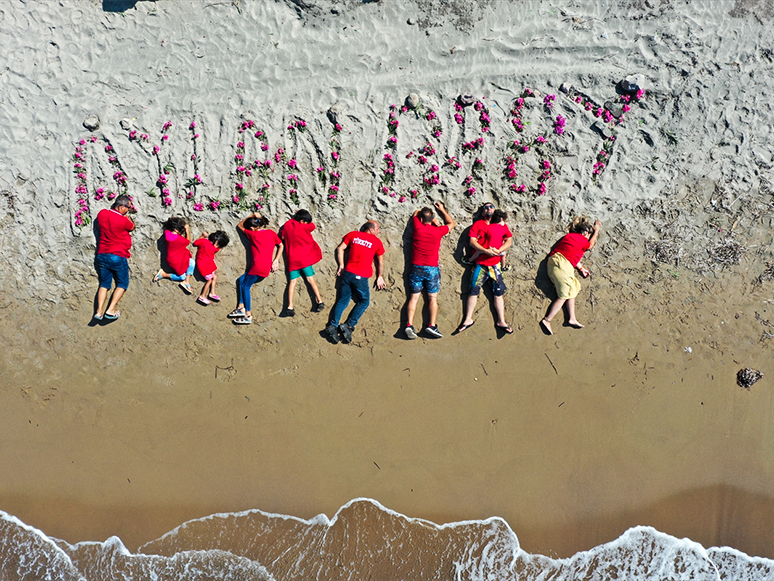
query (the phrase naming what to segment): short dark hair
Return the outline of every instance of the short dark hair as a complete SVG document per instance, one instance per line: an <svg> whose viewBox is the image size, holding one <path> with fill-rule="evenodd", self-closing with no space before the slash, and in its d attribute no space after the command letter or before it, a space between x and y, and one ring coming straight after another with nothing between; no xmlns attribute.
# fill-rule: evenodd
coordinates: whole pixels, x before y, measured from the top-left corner
<svg viewBox="0 0 774 581"><path fill-rule="evenodd" d="M253 230L253 229L264 228L269 225L269 220L265 216L261 216L257 217L251 216L246 219L245 224L245 228Z"/></svg>
<svg viewBox="0 0 774 581"><path fill-rule="evenodd" d="M361 226L360 231L366 233L364 232L369 232L374 229L375 229L376 225L376 222L369 220Z"/></svg>
<svg viewBox="0 0 774 581"><path fill-rule="evenodd" d="M228 235L223 230L219 230L212 233L208 236L208 240L219 248L224 248L228 245L230 240Z"/></svg>
<svg viewBox="0 0 774 581"><path fill-rule="evenodd" d="M293 219L299 222L308 223L312 223L312 215L308 210L304 209L300 209L293 215Z"/></svg>
<svg viewBox="0 0 774 581"><path fill-rule="evenodd" d="M182 217L178 216L173 216L164 221L163 228L166 230L176 232L184 232L186 224L186 220Z"/></svg>
<svg viewBox="0 0 774 581"><path fill-rule="evenodd" d="M494 224L498 223L507 219L507 212L501 209L496 209L493 213L491 220L492 223Z"/></svg>
<svg viewBox="0 0 774 581"><path fill-rule="evenodd" d="M433 210L428 207L424 207L419 210L418 215L421 221L426 224L431 223L434 217Z"/></svg>
<svg viewBox="0 0 774 581"><path fill-rule="evenodd" d="M119 207L124 207L131 208L132 204L131 198L127 195L123 194L118 196L117 196L112 206L113 210Z"/></svg>

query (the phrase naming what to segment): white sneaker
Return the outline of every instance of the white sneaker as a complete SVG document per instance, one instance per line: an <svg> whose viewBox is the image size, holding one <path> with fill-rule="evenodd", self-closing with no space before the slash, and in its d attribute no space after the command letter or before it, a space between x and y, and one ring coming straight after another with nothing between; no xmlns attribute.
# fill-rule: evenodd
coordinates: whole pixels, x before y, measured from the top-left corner
<svg viewBox="0 0 774 581"><path fill-rule="evenodd" d="M429 326L425 328L424 332L428 335L434 338L443 338L443 336L438 329L437 325L432 325L434 326Z"/></svg>
<svg viewBox="0 0 774 581"><path fill-rule="evenodd" d="M406 335L408 339L413 340L417 338L417 335L415 330L413 326L411 325L407 325L404 330Z"/></svg>

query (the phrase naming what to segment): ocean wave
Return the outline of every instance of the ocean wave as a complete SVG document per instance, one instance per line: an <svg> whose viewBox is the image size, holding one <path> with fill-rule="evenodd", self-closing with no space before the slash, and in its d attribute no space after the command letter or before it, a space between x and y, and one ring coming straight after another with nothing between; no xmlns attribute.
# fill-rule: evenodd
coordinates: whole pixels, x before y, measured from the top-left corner
<svg viewBox="0 0 774 581"><path fill-rule="evenodd" d="M23 579L131 581L154 579L195 581L209 579L226 581L286 579L293 580L419 579L489 581L501 580L560 581L625 579L629 581L666 580L736 580L765 581L774 578L774 560L749 556L729 547L707 549L688 539L678 539L649 527L635 526L613 541L561 560L523 552L516 535L504 520L497 517L439 525L423 519L408 517L386 508L374 500L360 498L348 502L331 519L321 514L309 520L257 510L216 514L186 522L160 538L143 545L135 555L128 551L116 536L104 542L82 542L73 545L50 537L0 510L0 581Z"/></svg>

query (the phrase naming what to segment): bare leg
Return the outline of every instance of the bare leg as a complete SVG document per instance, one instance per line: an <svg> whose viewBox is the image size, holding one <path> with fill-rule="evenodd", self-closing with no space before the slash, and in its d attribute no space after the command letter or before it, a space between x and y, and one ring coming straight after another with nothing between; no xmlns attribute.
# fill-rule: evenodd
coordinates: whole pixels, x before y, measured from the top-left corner
<svg viewBox="0 0 774 581"><path fill-rule="evenodd" d="M210 288L211 290L212 283L214 279L205 282L204 286L200 294L199 299L207 299L208 294L211 292Z"/></svg>
<svg viewBox="0 0 774 581"><path fill-rule="evenodd" d="M317 305L322 302L321 296L316 282L313 275L306 279L315 296L315 301Z"/></svg>
<svg viewBox="0 0 774 581"><path fill-rule="evenodd" d="M287 290L287 308L292 311L294 307L294 296L296 284L298 279L292 279L288 281Z"/></svg>
<svg viewBox="0 0 774 581"><path fill-rule="evenodd" d="M103 287L99 287L97 295L97 301L96 316L102 316L104 313L104 308L107 296L109 290Z"/></svg>
<svg viewBox="0 0 774 581"><path fill-rule="evenodd" d="M496 313L498 319L496 325L502 327L507 327L508 325L505 320L504 313L504 296L494 296L494 300L493 300Z"/></svg>
<svg viewBox="0 0 774 581"><path fill-rule="evenodd" d="M217 278L217 274L213 274L212 278L209 282L211 283L208 295L216 295L216 291L215 293L216 288Z"/></svg>
<svg viewBox="0 0 774 581"><path fill-rule="evenodd" d="M575 298L566 300L566 304L568 316L568 323L571 327L578 328L583 328L584 326L577 321L575 314Z"/></svg>
<svg viewBox="0 0 774 581"><path fill-rule="evenodd" d="M413 321L415 314L416 309L421 293L412 293L409 298L407 306L407 325L413 325Z"/></svg>
<svg viewBox="0 0 774 581"><path fill-rule="evenodd" d="M547 315L541 320L541 324L550 334L554 334L551 327L551 322L555 315L559 312L566 301L566 299L560 299L558 298L552 302L549 308Z"/></svg>
<svg viewBox="0 0 774 581"><path fill-rule="evenodd" d="M437 293L428 293L427 297L429 305L429 326L435 326L437 323L438 304L437 299Z"/></svg>
<svg viewBox="0 0 774 581"><path fill-rule="evenodd" d="M460 327L465 327L469 326L473 324L472 315L475 309L477 303L478 295L474 295L470 294L467 300L465 317Z"/></svg>
<svg viewBox="0 0 774 581"><path fill-rule="evenodd" d="M114 291L109 305L104 314L111 315L116 314L116 309L120 300L125 292L126 289L120 288L116 288Z"/></svg>

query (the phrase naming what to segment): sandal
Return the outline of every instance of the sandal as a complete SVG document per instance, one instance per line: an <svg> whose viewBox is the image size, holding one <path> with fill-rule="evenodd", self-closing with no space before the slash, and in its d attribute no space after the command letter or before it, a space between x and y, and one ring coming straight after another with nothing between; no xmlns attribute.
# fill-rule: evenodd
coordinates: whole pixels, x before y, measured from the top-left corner
<svg viewBox="0 0 774 581"><path fill-rule="evenodd" d="M119 310L113 314L110 314L106 313L103 315L104 319L111 320L115 320L119 318L121 314Z"/></svg>
<svg viewBox="0 0 774 581"><path fill-rule="evenodd" d="M193 291L191 286L189 283L181 282L179 286L186 294L191 295Z"/></svg>
<svg viewBox="0 0 774 581"><path fill-rule="evenodd" d="M163 279L162 275L164 271L161 268L154 276L152 280L153 283L158 283Z"/></svg>
<svg viewBox="0 0 774 581"><path fill-rule="evenodd" d="M232 323L239 325L244 325L251 324L252 322L252 317L250 316L242 316L242 317L234 319Z"/></svg>
<svg viewBox="0 0 774 581"><path fill-rule="evenodd" d="M228 314L227 317L232 319L244 317L246 313L244 309L241 309L237 308Z"/></svg>
<svg viewBox="0 0 774 581"><path fill-rule="evenodd" d="M220 297L219 296L214 294L210 294L207 298L211 301L218 302L220 301Z"/></svg>
<svg viewBox="0 0 774 581"><path fill-rule="evenodd" d="M513 334L513 329L508 325L502 326L498 324L498 325L495 326L500 330L507 334Z"/></svg>
<svg viewBox="0 0 774 581"><path fill-rule="evenodd" d="M467 324L468 325L463 324L459 326L455 333L459 334L463 332L472 327L475 323L475 321L471 322L473 323Z"/></svg>
<svg viewBox="0 0 774 581"><path fill-rule="evenodd" d="M206 306L211 304L211 301L201 296L196 299L196 303Z"/></svg>

